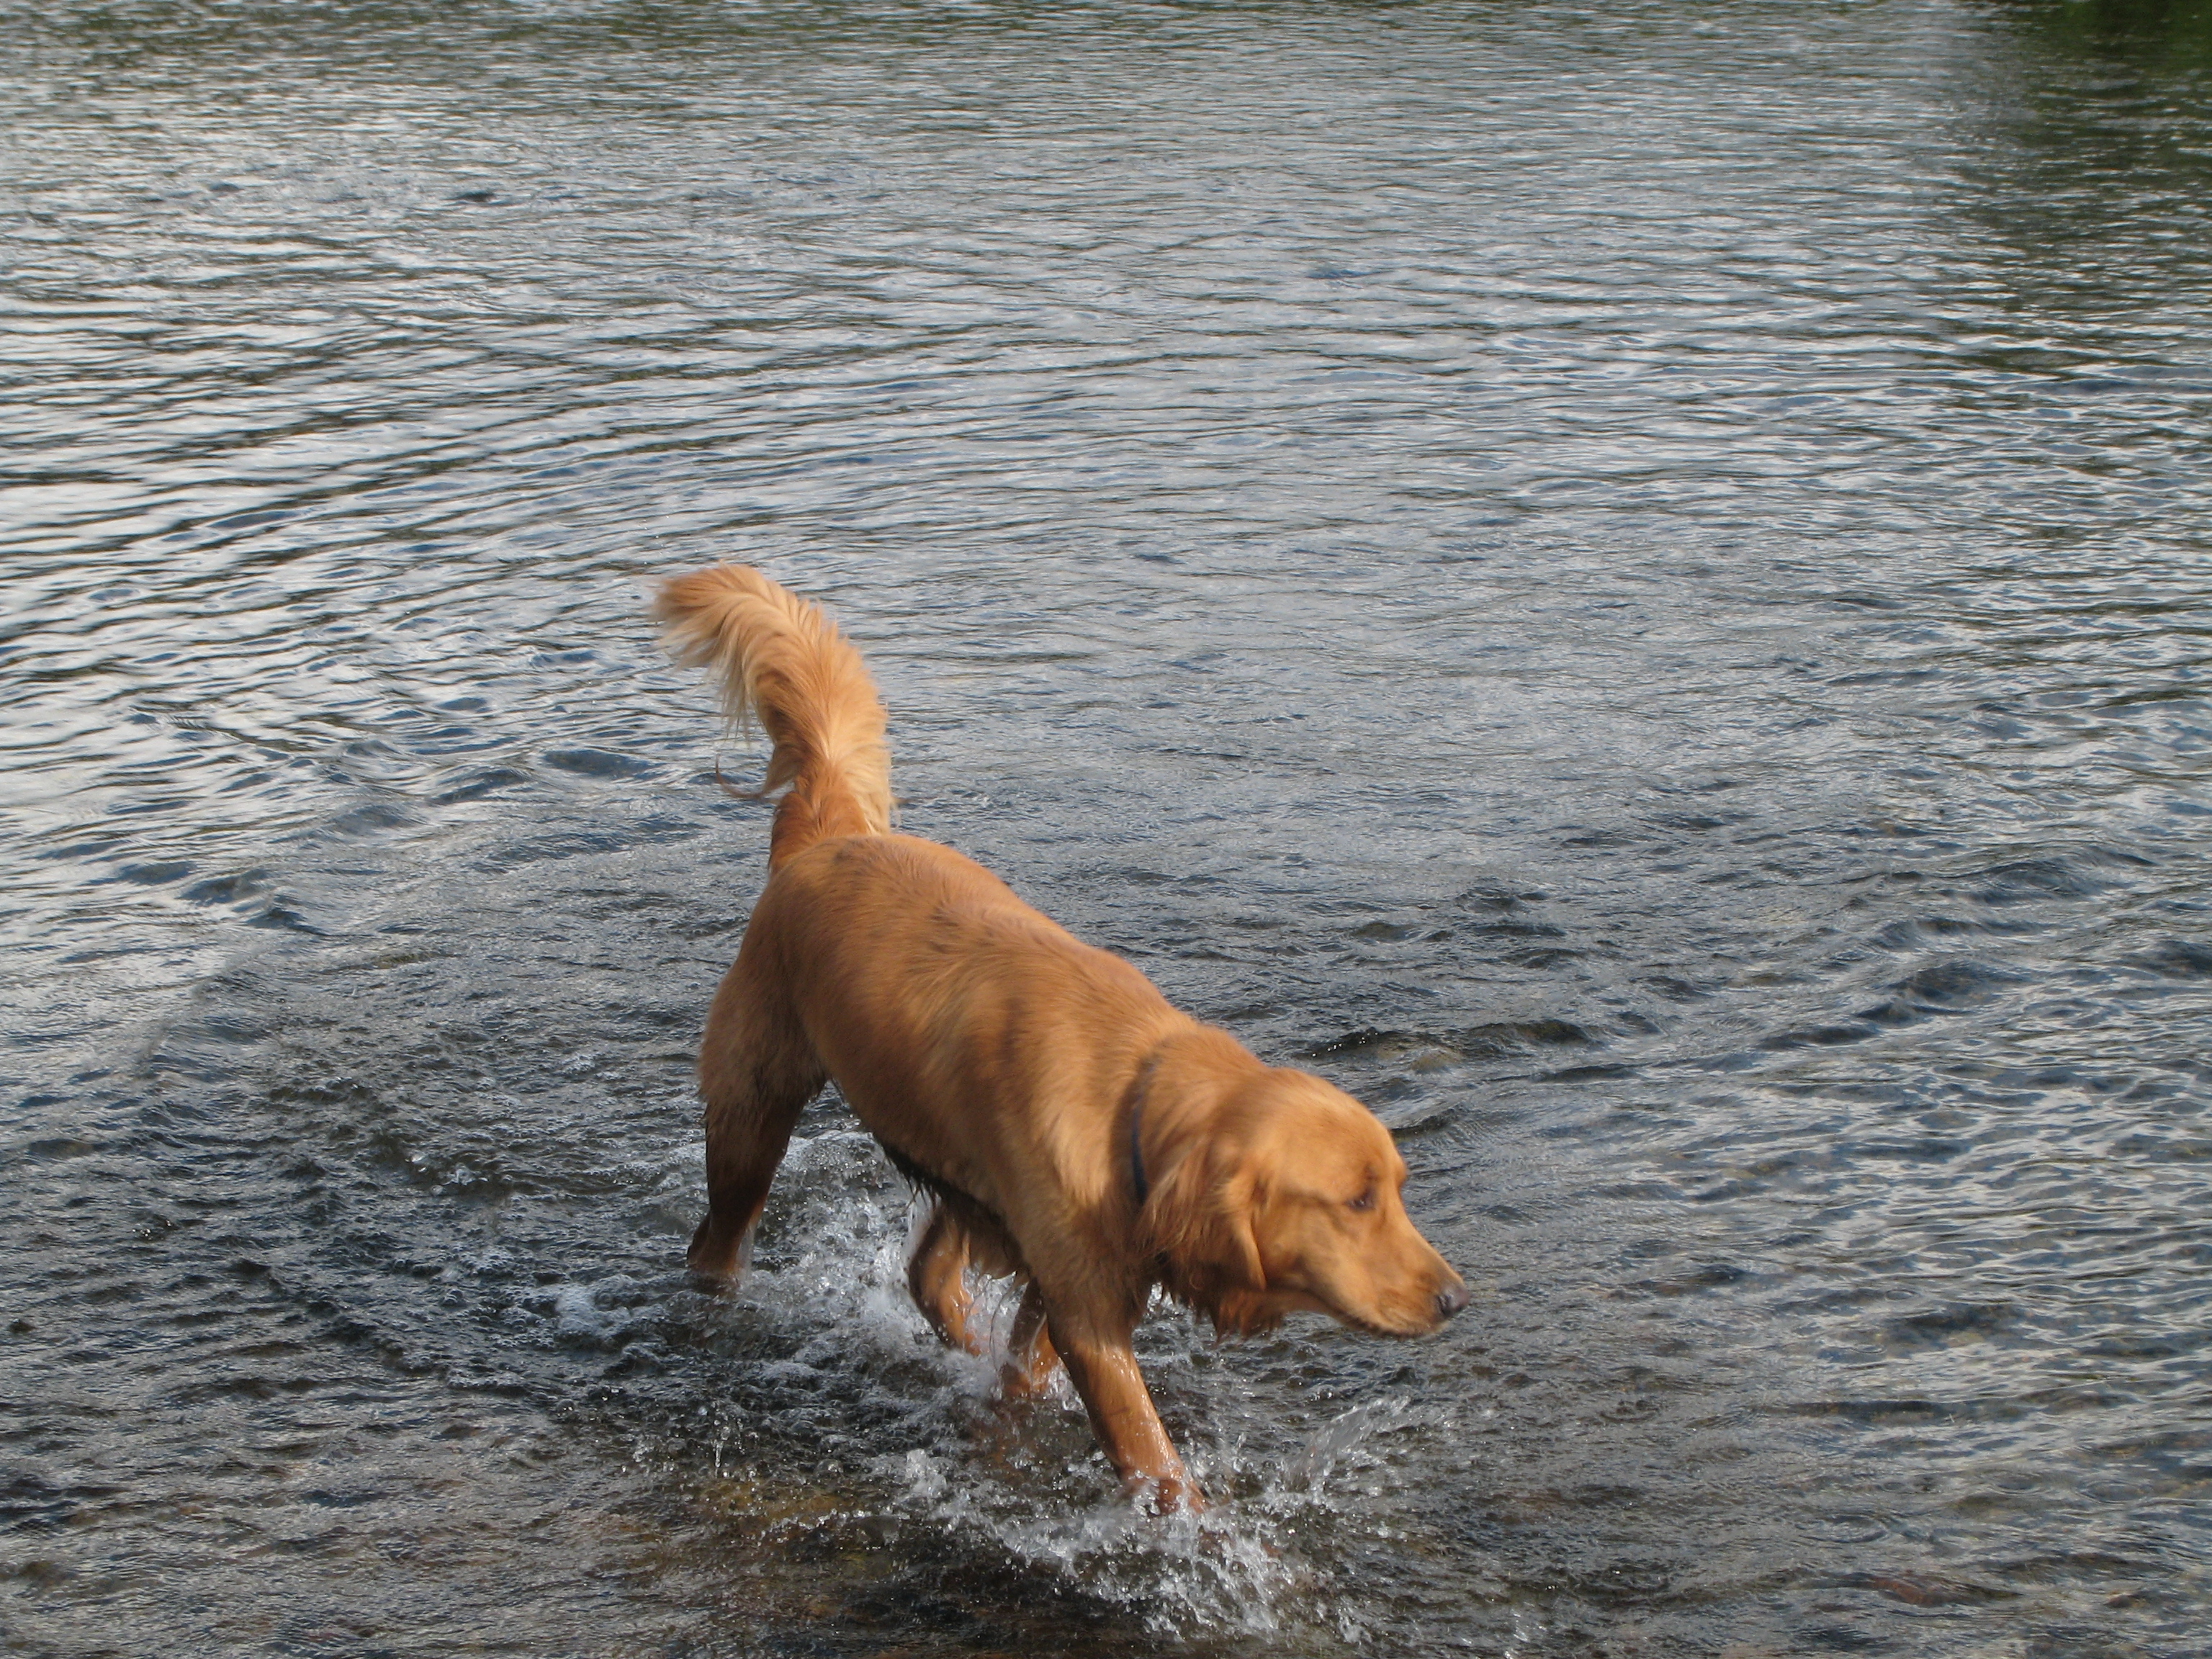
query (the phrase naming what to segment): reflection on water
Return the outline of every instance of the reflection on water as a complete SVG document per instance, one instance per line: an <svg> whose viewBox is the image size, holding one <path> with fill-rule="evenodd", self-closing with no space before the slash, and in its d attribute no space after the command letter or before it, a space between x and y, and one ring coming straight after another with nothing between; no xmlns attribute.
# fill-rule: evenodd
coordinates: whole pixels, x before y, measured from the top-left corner
<svg viewBox="0 0 2212 1659"><path fill-rule="evenodd" d="M2186 1655L2206 1620L2207 813L2208 13L2203 5L1002 8L125 3L9 13L5 724L9 997L0 1595L22 1651L1028 1652ZM908 1196L833 1099L805 1121L744 1289L705 1298L678 1272L700 1201L689 1051L763 868L765 819L718 792L708 699L655 655L641 599L651 575L726 556L751 560L837 607L884 680L908 827L966 848L1205 1016L1361 1091L1401 1133L1417 1214L1483 1297L1443 1340L1400 1346L1315 1325L1222 1347L1164 1313L1145 1335L1165 1417L1225 1507L1202 1527L1142 1525L1121 1506L1071 1400L1005 1411L980 1366L933 1351L899 1287Z"/></svg>

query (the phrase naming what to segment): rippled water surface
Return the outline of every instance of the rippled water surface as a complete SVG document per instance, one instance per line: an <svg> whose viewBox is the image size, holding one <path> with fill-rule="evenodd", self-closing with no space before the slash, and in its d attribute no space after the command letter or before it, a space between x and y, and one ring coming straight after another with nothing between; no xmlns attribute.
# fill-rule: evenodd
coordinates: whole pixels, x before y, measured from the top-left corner
<svg viewBox="0 0 2212 1659"><path fill-rule="evenodd" d="M2187 1656L2211 1629L2212 921L2205 878L2212 417L2212 15L2203 4L969 5L61 3L0 7L0 371L4 390L6 1116L0 1142L0 1634L23 1653L1255 1654ZM765 816L713 786L754 762L658 653L641 611L653 577L721 558L755 562L838 611L884 681L908 829L956 844L1259 1050L1360 1091L1401 1135L1417 1217L1478 1288L1478 1306L1435 1342L1393 1346L1315 1323L1223 1346L1164 1310L1144 1338L1163 1412L1224 1504L1204 1529L1146 1523L1121 1504L1071 1398L1002 1410L981 1367L935 1351L900 1285L909 1196L833 1097L804 1121L745 1287L711 1299L679 1271L702 1194L689 1056L764 869Z"/></svg>

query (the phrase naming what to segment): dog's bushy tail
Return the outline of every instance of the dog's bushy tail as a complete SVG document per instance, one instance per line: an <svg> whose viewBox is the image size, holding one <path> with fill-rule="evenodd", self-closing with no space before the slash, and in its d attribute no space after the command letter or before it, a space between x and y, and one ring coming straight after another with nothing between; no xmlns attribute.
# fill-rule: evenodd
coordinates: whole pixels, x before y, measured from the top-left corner
<svg viewBox="0 0 2212 1659"><path fill-rule="evenodd" d="M751 715L765 729L774 745L760 794L787 790L775 815L769 860L773 868L822 839L847 835L889 833L891 811L884 713L876 687L857 651L821 610L748 567L720 566L677 578L662 587L653 608L666 646L679 663L705 667L719 683L724 708L733 726Z"/></svg>

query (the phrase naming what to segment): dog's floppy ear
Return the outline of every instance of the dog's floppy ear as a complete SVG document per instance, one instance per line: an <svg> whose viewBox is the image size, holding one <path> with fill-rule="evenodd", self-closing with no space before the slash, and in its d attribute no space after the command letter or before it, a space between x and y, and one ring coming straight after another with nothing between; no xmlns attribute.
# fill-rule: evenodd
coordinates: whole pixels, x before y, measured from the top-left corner
<svg viewBox="0 0 2212 1659"><path fill-rule="evenodd" d="M1207 1316L1219 1330L1245 1333L1277 1322L1265 1316L1265 1275L1254 1224L1254 1211L1264 1196L1257 1174L1233 1145L1218 1139L1186 1140L1154 1183L1140 1218L1148 1247L1158 1261L1163 1282L1171 1295Z"/></svg>

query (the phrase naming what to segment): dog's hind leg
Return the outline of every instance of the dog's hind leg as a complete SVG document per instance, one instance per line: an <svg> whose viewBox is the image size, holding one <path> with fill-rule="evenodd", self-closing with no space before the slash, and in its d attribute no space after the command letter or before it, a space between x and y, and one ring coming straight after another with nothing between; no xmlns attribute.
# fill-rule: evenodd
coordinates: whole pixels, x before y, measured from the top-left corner
<svg viewBox="0 0 2212 1659"><path fill-rule="evenodd" d="M741 1270L769 1189L799 1113L827 1080L826 1072L778 997L753 985L744 953L726 978L709 1018L700 1066L709 1210L693 1236L687 1258L692 1272L714 1279L734 1279Z"/></svg>

